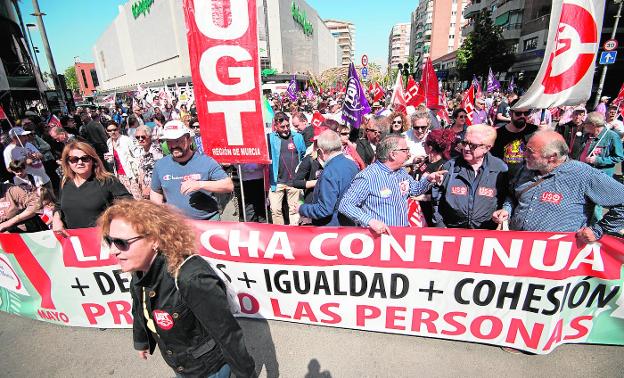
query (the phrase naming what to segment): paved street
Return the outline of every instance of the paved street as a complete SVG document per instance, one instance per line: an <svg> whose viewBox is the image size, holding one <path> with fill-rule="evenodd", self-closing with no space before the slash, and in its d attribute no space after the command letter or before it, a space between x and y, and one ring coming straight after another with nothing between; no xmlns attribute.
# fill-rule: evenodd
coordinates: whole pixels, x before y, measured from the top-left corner
<svg viewBox="0 0 624 378"><path fill-rule="evenodd" d="M552 354L543 356L513 355L492 346L432 339L302 325L273 321L241 320L247 343L261 377L304 377L308 378L333 377L518 377L621 377L624 370L623 347L587 345L566 345L558 347ZM132 348L131 330L71 328L26 319L0 312L0 348L2 377L170 377L174 375L164 363L159 354L146 361L140 360Z"/></svg>

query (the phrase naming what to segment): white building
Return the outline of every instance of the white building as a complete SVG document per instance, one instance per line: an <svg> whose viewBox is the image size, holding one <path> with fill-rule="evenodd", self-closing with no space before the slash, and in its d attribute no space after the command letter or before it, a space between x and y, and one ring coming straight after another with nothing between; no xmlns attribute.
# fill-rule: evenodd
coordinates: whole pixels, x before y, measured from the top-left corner
<svg viewBox="0 0 624 378"><path fill-rule="evenodd" d="M114 91L135 88L139 84L143 86L167 84L191 80L190 65L182 0L160 0L151 2L142 2L134 0L119 6L119 15L99 38L93 48L100 92ZM338 46L337 41L313 8L302 0L266 0L257 2L259 53L262 68L271 68L280 73L312 73L317 74L329 68L339 66L341 50ZM138 14L136 4L148 4L144 12Z"/></svg>
<svg viewBox="0 0 624 378"><path fill-rule="evenodd" d="M354 60L355 50L355 25L350 22L330 19L325 20L325 24L337 40L342 53L340 59L342 66L347 66Z"/></svg>
<svg viewBox="0 0 624 378"><path fill-rule="evenodd" d="M388 66L390 70L398 68L398 64L407 62L409 55L411 23L398 23L393 26L389 35L388 52Z"/></svg>

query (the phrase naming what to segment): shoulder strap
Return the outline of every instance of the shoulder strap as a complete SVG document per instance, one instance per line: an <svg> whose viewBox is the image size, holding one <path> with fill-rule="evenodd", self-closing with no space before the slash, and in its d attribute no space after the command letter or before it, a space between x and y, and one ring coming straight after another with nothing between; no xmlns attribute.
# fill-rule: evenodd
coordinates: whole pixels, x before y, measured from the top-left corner
<svg viewBox="0 0 624 378"><path fill-rule="evenodd" d="M180 264L180 265L176 271L175 273L175 277L174 277L176 289L179 290L178 284L178 280L179 272L182 266L191 258L195 256L199 256L197 254L193 254L189 256Z"/></svg>

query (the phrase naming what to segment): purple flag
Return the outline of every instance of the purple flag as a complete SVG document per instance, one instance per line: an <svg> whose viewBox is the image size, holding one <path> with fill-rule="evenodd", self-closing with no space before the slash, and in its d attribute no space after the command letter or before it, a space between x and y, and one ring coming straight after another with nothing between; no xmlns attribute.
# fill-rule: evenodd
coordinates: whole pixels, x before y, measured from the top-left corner
<svg viewBox="0 0 624 378"><path fill-rule="evenodd" d="M488 92L492 92L496 90L500 90L501 86L500 82L497 80L492 71L491 67L490 66L489 70L487 82L487 90Z"/></svg>
<svg viewBox="0 0 624 378"><path fill-rule="evenodd" d="M289 97L291 101L295 101L297 98L297 83L295 77L295 75L294 74L288 86L287 91Z"/></svg>
<svg viewBox="0 0 624 378"><path fill-rule="evenodd" d="M342 111L342 120L346 123L355 128L359 128L363 116L371 112L371 109L365 96L364 90L359 80L357 72L353 63L351 63L349 67L349 76L347 81L346 90Z"/></svg>
<svg viewBox="0 0 624 378"><path fill-rule="evenodd" d="M307 99L311 100L314 96L314 94L311 88L312 87L308 87L307 91L305 93Z"/></svg>
<svg viewBox="0 0 624 378"><path fill-rule="evenodd" d="M508 86L508 92L514 92L516 87L513 76L512 76Z"/></svg>

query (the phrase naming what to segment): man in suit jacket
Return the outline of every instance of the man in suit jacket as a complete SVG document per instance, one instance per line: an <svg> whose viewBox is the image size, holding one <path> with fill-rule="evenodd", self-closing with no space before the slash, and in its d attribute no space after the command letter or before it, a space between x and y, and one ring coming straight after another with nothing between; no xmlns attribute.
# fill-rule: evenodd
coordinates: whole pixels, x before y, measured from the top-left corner
<svg viewBox="0 0 624 378"><path fill-rule="evenodd" d="M352 221L338 212L338 207L343 194L349 186L354 177L359 171L358 167L354 162L343 155L340 137L336 132L330 130L326 130L316 137L316 146L318 149L318 158L324 168L314 188L312 203L301 205L298 210L299 215L312 219L312 224L318 226L330 226L353 225Z"/></svg>

